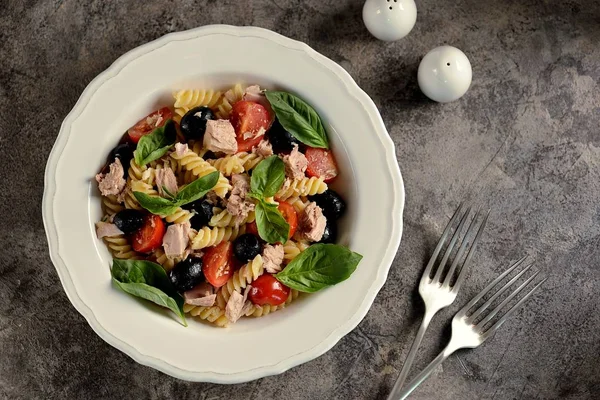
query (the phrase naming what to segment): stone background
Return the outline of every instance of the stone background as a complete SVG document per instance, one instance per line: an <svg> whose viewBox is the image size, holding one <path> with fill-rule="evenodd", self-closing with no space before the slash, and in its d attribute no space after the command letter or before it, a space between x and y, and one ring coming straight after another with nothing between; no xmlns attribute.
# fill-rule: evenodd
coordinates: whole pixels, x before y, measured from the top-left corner
<svg viewBox="0 0 600 400"><path fill-rule="evenodd" d="M456 303L435 318L414 367L423 368L447 341L448 319L493 276L523 254L529 254L550 278L542 290L483 347L453 355L414 394L413 399L591 399L600 397L600 267L600 211L597 200L600 190L600 1L570 0L490 0L418 1L419 17L413 32L405 39L389 45L371 38L361 22L362 0L148 0L144 1L2 0L0 4L0 239L0 398L45 399L87 398L272 399L385 399L417 330L423 308L415 289L424 265L443 228L461 198L474 197L493 211L474 262L478 275L470 276ZM166 34L211 23L261 26L306 43L342 65L375 101L393 138L406 186L405 233L389 278L364 321L329 352L315 360L278 376L234 386L186 383L137 364L96 336L67 300L49 258L41 216L44 166L62 121L90 81L126 51ZM464 50L472 62L475 77L471 89L463 99L446 105L431 103L420 94L415 80L419 60L430 48L448 43Z"/></svg>

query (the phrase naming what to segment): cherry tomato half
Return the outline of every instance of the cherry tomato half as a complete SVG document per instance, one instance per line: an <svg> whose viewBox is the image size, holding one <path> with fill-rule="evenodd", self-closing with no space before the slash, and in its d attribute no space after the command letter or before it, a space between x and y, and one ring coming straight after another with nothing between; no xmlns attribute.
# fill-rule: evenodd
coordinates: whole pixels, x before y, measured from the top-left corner
<svg viewBox="0 0 600 400"><path fill-rule="evenodd" d="M164 107L160 109L151 113L136 123L133 127L129 128L127 132L130 138L133 143L138 143L142 136L152 132L155 129L164 125L167 121L173 117L173 113L168 107Z"/></svg>
<svg viewBox="0 0 600 400"><path fill-rule="evenodd" d="M285 303L290 293L290 288L281 283L272 275L268 274L264 274L251 283L252 288L250 289L249 298L253 304L263 306L265 305L278 306Z"/></svg>
<svg viewBox="0 0 600 400"><path fill-rule="evenodd" d="M325 149L308 147L305 152L305 155L308 161L308 166L306 172L309 177L319 177L323 178L325 182L329 182L335 178L338 174L337 164L336 163L332 151Z"/></svg>
<svg viewBox="0 0 600 400"><path fill-rule="evenodd" d="M290 227L289 234L289 239L293 236L297 229L298 223L298 217L294 207L290 204L284 201L279 201L278 209Z"/></svg>
<svg viewBox="0 0 600 400"><path fill-rule="evenodd" d="M225 241L211 248L209 248L203 257L203 272L207 281L216 288L218 288L226 284L226 283L233 274L234 270L234 265L232 261L233 249L232 242Z"/></svg>
<svg viewBox="0 0 600 400"><path fill-rule="evenodd" d="M145 217L143 226L132 235L131 240L133 249L138 252L147 253L152 251L162 245L162 242L166 229L164 222L160 217L156 215L149 214Z"/></svg>
<svg viewBox="0 0 600 400"><path fill-rule="evenodd" d="M255 102L249 101L238 101L233 105L230 120L235 129L238 148L238 152L249 152L262 140L264 135L256 136L262 128L266 131L269 127L271 119L269 113L265 107Z"/></svg>

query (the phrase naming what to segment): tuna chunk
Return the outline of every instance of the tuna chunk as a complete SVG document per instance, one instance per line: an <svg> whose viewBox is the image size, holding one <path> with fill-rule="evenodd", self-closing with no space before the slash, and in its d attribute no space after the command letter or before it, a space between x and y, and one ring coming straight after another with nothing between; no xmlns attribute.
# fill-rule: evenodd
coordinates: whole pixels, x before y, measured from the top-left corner
<svg viewBox="0 0 600 400"><path fill-rule="evenodd" d="M263 262L264 267L267 272L273 274L281 271L282 267L282 263L284 258L284 252L283 245L279 244L274 245L267 244L264 249L262 254Z"/></svg>
<svg viewBox="0 0 600 400"><path fill-rule="evenodd" d="M210 307L214 305L216 299L216 295L212 286L206 282L202 282L190 290L185 292L184 295L185 303L197 306Z"/></svg>
<svg viewBox="0 0 600 400"><path fill-rule="evenodd" d="M245 198L250 188L249 178L247 175L237 174L232 175L232 181L233 187L232 192L227 202L227 211L232 215L236 217L236 224L239 224L247 218L250 212L254 210L255 206L253 202Z"/></svg>
<svg viewBox="0 0 600 400"><path fill-rule="evenodd" d="M286 175L292 179L295 180L301 179L305 177L305 172L307 168L308 164L308 160L303 153L299 152L298 145L294 145L292 152L290 154L283 157L283 160L285 164L286 171Z"/></svg>
<svg viewBox="0 0 600 400"><path fill-rule="evenodd" d="M266 158L272 155L273 155L273 151L272 146L268 140L264 139L252 150L258 155L262 157Z"/></svg>
<svg viewBox="0 0 600 400"><path fill-rule="evenodd" d="M225 315L229 321L235 323L245 312L249 308L247 305L247 298L250 291L252 287L250 285L245 288L244 295L236 291L233 291L226 305L225 311Z"/></svg>
<svg viewBox="0 0 600 400"><path fill-rule="evenodd" d="M301 232L305 239L316 242L320 241L324 233L326 225L326 217L323 215L322 210L315 202L310 202L300 217L299 225Z"/></svg>
<svg viewBox="0 0 600 400"><path fill-rule="evenodd" d="M205 148L214 152L222 152L228 154L233 154L237 152L237 147L236 134L234 128L229 120L208 120L203 143Z"/></svg>
<svg viewBox="0 0 600 400"><path fill-rule="evenodd" d="M174 196L177 193L178 189L177 179L172 169L168 167L167 168L155 170L156 185L158 188L159 194L164 197L166 197L169 195L165 192L167 191Z"/></svg>
<svg viewBox="0 0 600 400"><path fill-rule="evenodd" d="M96 230L98 239L100 239L104 237L109 237L122 235L123 233L116 225L112 223L102 222L97 222L96 224L97 232Z"/></svg>
<svg viewBox="0 0 600 400"><path fill-rule="evenodd" d="M188 145L179 142L175 144L175 154L180 157L184 156L187 153L188 149Z"/></svg>
<svg viewBox="0 0 600 400"><path fill-rule="evenodd" d="M103 196L115 195L119 195L124 189L126 185L126 181L124 178L124 171L123 167L119 158L116 158L114 162L110 164L109 168L109 172L106 174L97 174L96 179L100 191Z"/></svg>
<svg viewBox="0 0 600 400"><path fill-rule="evenodd" d="M189 222L182 224L175 224L168 226L167 230L163 238L163 246L165 254L170 258L179 257L185 254L189 241L189 234L191 227Z"/></svg>

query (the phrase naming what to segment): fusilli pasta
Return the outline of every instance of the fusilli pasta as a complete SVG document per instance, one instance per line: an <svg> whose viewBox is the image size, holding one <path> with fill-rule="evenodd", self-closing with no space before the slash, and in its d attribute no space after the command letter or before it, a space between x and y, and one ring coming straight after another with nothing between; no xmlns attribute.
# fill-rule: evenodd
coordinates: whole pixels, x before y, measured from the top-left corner
<svg viewBox="0 0 600 400"><path fill-rule="evenodd" d="M226 284L219 289L217 293L217 299L216 301L218 306L224 308L232 293L235 291L242 293L245 288L260 276L264 273L264 269L263 260L261 255L257 255L254 259L243 266L233 274L233 276L228 280Z"/></svg>
<svg viewBox="0 0 600 400"><path fill-rule="evenodd" d="M284 262L289 263L303 251L309 247L309 243L304 241L298 241L288 240L284 245Z"/></svg>
<svg viewBox="0 0 600 400"><path fill-rule="evenodd" d="M265 306L253 305L248 312L244 315L255 317L261 317L269 314L276 311L284 308L290 304L294 300L299 296L299 291L292 289L286 301L282 304L278 306L264 305Z"/></svg>
<svg viewBox="0 0 600 400"><path fill-rule="evenodd" d="M118 235L120 236L104 237L103 239L109 249L115 258L120 259L140 259L142 258L140 254L134 251L124 235Z"/></svg>
<svg viewBox="0 0 600 400"><path fill-rule="evenodd" d="M253 211L248 214L248 216L240 221L237 221L235 216L234 216L227 211L227 209L222 210L218 209L214 209L219 211L215 213L209 222L209 225L213 227L233 227L252 222L255 220L255 214Z"/></svg>
<svg viewBox="0 0 600 400"><path fill-rule="evenodd" d="M221 92L212 90L207 90L193 89L191 90L179 90L173 94L175 101L174 105L175 109L175 113L181 117L183 117L190 109L201 106L207 106L213 109L221 97Z"/></svg>
<svg viewBox="0 0 600 400"><path fill-rule="evenodd" d="M241 162L243 166L245 171L249 171L257 166L264 158L261 156L255 153L240 152L236 154L236 155Z"/></svg>
<svg viewBox="0 0 600 400"><path fill-rule="evenodd" d="M212 160L207 161L218 170L225 176L230 176L234 174L239 174L244 172L244 166L242 162L236 154L227 156Z"/></svg>
<svg viewBox="0 0 600 400"><path fill-rule="evenodd" d="M233 88L226 92L220 99L216 107L217 110L216 113L217 118L222 119L228 119L231 113L232 108L234 103L243 99L244 91L241 84L236 84Z"/></svg>
<svg viewBox="0 0 600 400"><path fill-rule="evenodd" d="M212 228L206 227L201 228L198 232L193 234L192 241L192 249L201 249L217 245L223 241L232 241L240 235L245 233L246 229L246 225L242 225L239 227L223 227L225 228L216 227Z"/></svg>
<svg viewBox="0 0 600 400"><path fill-rule="evenodd" d="M111 196L102 196L103 211L104 213L109 215L113 215L123 210L124 206L117 200L117 196L113 195L109 195Z"/></svg>
<svg viewBox="0 0 600 400"><path fill-rule="evenodd" d="M304 178L297 180L293 180L287 188L285 186L277 193L275 197L281 200L285 200L291 197L307 196L311 195L320 194L326 191L328 187L323 178L311 177L309 178Z"/></svg>
<svg viewBox="0 0 600 400"><path fill-rule="evenodd" d="M202 320L205 320L212 323L217 326L221 327L225 327L230 323L225 314L224 310L216 306L206 307L192 306L194 305L184 304L184 312L189 313L189 314Z"/></svg>
<svg viewBox="0 0 600 400"><path fill-rule="evenodd" d="M196 153L189 149L181 156L176 153L172 153L171 156L180 163L183 168L184 168L197 178L207 175L212 172L216 171L216 168L211 165ZM219 179L213 190L219 197L224 198L231 189L232 187L227 179L221 173ZM194 179L188 181L191 177L186 174L186 182L188 183Z"/></svg>

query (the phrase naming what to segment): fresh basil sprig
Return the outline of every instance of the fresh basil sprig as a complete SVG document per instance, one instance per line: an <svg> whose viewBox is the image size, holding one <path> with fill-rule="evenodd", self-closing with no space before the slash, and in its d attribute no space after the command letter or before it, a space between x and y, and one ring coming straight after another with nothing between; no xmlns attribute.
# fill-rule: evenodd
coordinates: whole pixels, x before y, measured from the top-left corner
<svg viewBox="0 0 600 400"><path fill-rule="evenodd" d="M363 256L354 252L343 246L332 244L314 244L303 251L290 263L280 272L275 276L280 282L293 289L303 292L312 293L341 282L349 278L356 268Z"/></svg>
<svg viewBox="0 0 600 400"><path fill-rule="evenodd" d="M155 129L150 133L141 137L134 152L135 161L139 166L143 166L163 156L176 142L176 131L175 124L172 120L168 120L163 126Z"/></svg>
<svg viewBox="0 0 600 400"><path fill-rule="evenodd" d="M320 117L316 111L308 104L298 97L290 93L281 91L266 91L265 94L281 125L297 139L308 146L320 148L329 148L328 140L326 132Z"/></svg>
<svg viewBox="0 0 600 400"><path fill-rule="evenodd" d="M282 160L278 156L273 155L260 162L252 172L251 183L251 191L253 195L265 198L273 196L280 190L285 178L285 166Z"/></svg>
<svg viewBox="0 0 600 400"><path fill-rule="evenodd" d="M261 238L269 243L275 243L279 242L284 243L288 240L290 227L278 209L277 205L266 202L264 198L273 196L279 191L285 178L285 166L282 160L278 157L274 155L267 158L259 163L252 172L251 181L251 191L248 196L256 199L257 203L255 207L256 223L259 235Z"/></svg>
<svg viewBox="0 0 600 400"><path fill-rule="evenodd" d="M125 292L134 296L153 302L158 305L169 309L175 313L181 320L183 325L187 326L183 308L184 300L172 285L163 268L158 264L149 261L139 260L131 260L113 259L113 263L111 272L114 283Z"/></svg>
<svg viewBox="0 0 600 400"><path fill-rule="evenodd" d="M195 201L201 198L217 184L220 175L218 171L214 171L183 187L176 195L169 198L151 196L145 193L136 191L132 192L142 207L154 214L161 215L169 215L176 211L178 207Z"/></svg>
<svg viewBox="0 0 600 400"><path fill-rule="evenodd" d="M290 226L279 211L277 205L269 203L262 199L260 199L256 205L255 210L256 222L259 235L261 238L269 243L285 243L289 237Z"/></svg>

